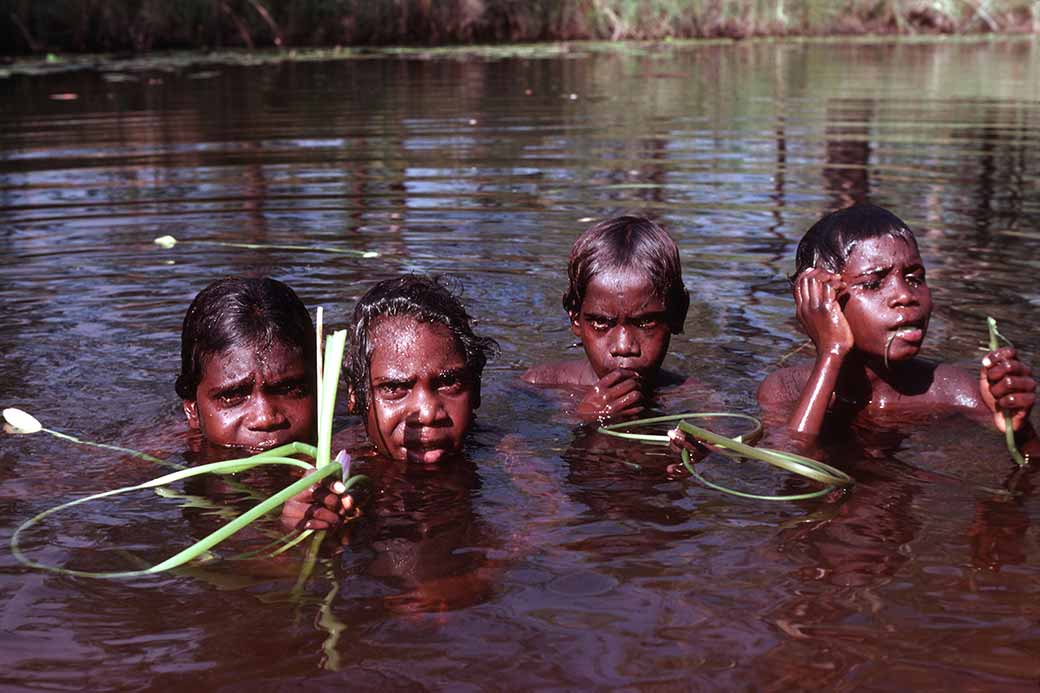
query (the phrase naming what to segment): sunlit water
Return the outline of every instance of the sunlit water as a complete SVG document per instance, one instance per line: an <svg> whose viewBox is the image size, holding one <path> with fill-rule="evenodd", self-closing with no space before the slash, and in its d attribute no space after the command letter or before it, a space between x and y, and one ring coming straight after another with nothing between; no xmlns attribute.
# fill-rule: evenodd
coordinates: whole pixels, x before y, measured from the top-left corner
<svg viewBox="0 0 1040 693"><path fill-rule="evenodd" d="M503 347L486 374L483 405L466 461L439 472L384 470L383 495L341 553L324 556L302 591L292 594L304 548L275 560L214 564L149 579L108 582L33 572L0 550L0 683L48 690L195 686L231 690L311 684L423 688L906 689L953 687L1033 690L1040 676L1040 502L1027 475L1019 499L1007 502L976 488L1005 484L1013 466L997 433L959 420L863 433L834 456L860 483L843 501L772 504L734 499L667 476L662 454L589 436L556 416L552 401L517 384L524 367L577 354L560 304L568 248L588 220L630 209L655 214L679 240L693 308L667 363L700 379L714 395L667 403L671 411L724 407L754 413L754 388L783 355L801 345L786 281L799 235L823 212L868 196L906 218L917 230L937 305L926 352L948 360L976 360L990 313L1028 357L1037 342L1040 56L1029 40L951 44L784 44L583 48L518 55L372 56L357 60L248 66L146 64L0 79L0 404L22 406L54 428L183 460L188 445L174 389L182 314L197 290L224 274L267 273L287 282L340 326L356 298L378 280L408 271L454 275L481 330ZM26 548L37 560L98 570L128 569L161 559L217 526L207 510L145 492L70 510L30 535ZM0 439L0 543L29 516L74 496L149 479L162 471L148 463L40 436ZM318 252L260 251L191 245L194 239L338 246L381 253L371 261ZM806 488L748 464L738 470L749 489ZM212 483L172 490L227 501ZM151 241L166 233L185 242L165 251ZM711 473L738 483L720 464Z"/></svg>

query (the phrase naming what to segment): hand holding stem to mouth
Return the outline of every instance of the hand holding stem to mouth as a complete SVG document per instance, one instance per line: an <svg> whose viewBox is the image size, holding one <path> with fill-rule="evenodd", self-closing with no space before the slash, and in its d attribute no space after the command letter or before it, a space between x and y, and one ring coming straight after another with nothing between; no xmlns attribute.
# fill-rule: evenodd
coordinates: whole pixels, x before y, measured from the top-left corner
<svg viewBox="0 0 1040 693"><path fill-rule="evenodd" d="M624 368L617 368L607 373L593 385L577 406L575 413L584 420L589 421L638 416L647 409L647 394L643 377L636 371Z"/></svg>

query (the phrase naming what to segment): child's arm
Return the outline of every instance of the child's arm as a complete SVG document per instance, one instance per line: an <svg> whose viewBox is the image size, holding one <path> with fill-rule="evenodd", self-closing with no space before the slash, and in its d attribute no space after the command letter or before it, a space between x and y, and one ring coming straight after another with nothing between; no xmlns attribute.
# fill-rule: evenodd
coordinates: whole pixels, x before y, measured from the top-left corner
<svg viewBox="0 0 1040 693"><path fill-rule="evenodd" d="M1029 417L1036 398L1036 382L1032 376L1030 368L1018 360L1014 347L1004 347L988 353L983 359L980 372L979 385L983 401L992 414L993 420L998 430L1005 431L1004 413L1009 413L1016 440L1025 453L1034 456L1040 454L1040 441Z"/></svg>
<svg viewBox="0 0 1040 693"><path fill-rule="evenodd" d="M812 436L818 436L835 390L842 364L854 345L853 335L838 302L838 294L845 289L845 284L839 277L817 267L802 273L796 280L793 290L798 320L816 347L816 361L788 420L788 428L796 433Z"/></svg>

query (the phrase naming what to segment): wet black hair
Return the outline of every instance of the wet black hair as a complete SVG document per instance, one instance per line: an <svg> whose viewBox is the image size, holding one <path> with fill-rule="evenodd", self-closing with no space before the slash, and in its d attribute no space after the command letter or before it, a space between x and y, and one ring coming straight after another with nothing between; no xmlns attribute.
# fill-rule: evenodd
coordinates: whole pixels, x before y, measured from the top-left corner
<svg viewBox="0 0 1040 693"><path fill-rule="evenodd" d="M682 333L689 306L689 293L683 283L678 249L676 243L662 227L647 218L624 215L600 221L583 232L574 243L570 255L568 268L569 286L562 300L564 308L574 319L580 312L588 285L598 274L611 269L630 268L642 271L651 279L654 293L665 302L670 331L674 334Z"/></svg>
<svg viewBox="0 0 1040 693"><path fill-rule="evenodd" d="M228 277L211 283L194 298L184 318L181 341L181 371L175 382L176 393L184 400L195 400L197 387L202 378L206 359L237 345L253 345L263 348L278 344L301 350L310 371L314 369L315 340L314 327L307 309L292 289L282 282L269 278Z"/></svg>
<svg viewBox="0 0 1040 693"><path fill-rule="evenodd" d="M476 336L471 327L471 318L456 294L447 287L440 278L408 274L377 283L358 300L353 313L352 339L347 357L347 375L353 396L352 414L365 414L369 403L370 369L373 347L369 339L370 330L374 322L381 318L408 316L420 322L444 324L453 336L457 347L463 355L477 396L476 405L480 403L480 381L487 359L498 351L498 344L494 339Z"/></svg>
<svg viewBox="0 0 1040 693"><path fill-rule="evenodd" d="M916 239L907 224L890 211L870 203L860 203L827 214L810 227L799 243L796 254L796 268L792 280L808 269L817 267L836 274L843 270L849 256L858 242L887 235L902 239L917 249Z"/></svg>

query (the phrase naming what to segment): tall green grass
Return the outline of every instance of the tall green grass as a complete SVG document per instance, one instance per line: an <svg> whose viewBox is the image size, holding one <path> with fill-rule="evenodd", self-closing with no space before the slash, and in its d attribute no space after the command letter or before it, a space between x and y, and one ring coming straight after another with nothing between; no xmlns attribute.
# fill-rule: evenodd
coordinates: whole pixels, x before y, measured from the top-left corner
<svg viewBox="0 0 1040 693"><path fill-rule="evenodd" d="M650 39L882 33L1036 32L1040 26L1040 0L0 0L0 40L7 55L61 51L145 51L150 49L411 44L423 45L484 42L595 39Z"/></svg>

